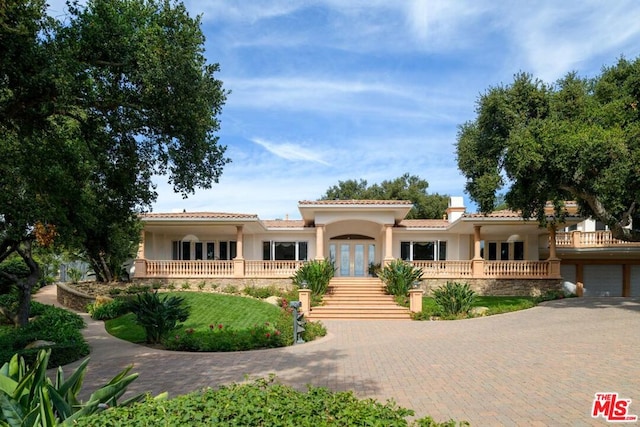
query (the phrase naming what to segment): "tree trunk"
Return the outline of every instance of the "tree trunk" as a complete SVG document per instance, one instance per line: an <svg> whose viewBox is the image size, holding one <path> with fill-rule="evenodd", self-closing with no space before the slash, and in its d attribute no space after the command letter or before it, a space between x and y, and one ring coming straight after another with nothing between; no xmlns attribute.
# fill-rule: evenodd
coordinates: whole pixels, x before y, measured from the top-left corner
<svg viewBox="0 0 640 427"><path fill-rule="evenodd" d="M27 265L30 271L29 277L17 281L17 285L19 293L18 300L18 311L17 316L18 324L19 328L28 325L30 314L30 306L32 290L40 277L40 268L38 263L33 258L32 254L31 241L26 241L23 248L18 248L17 251Z"/></svg>

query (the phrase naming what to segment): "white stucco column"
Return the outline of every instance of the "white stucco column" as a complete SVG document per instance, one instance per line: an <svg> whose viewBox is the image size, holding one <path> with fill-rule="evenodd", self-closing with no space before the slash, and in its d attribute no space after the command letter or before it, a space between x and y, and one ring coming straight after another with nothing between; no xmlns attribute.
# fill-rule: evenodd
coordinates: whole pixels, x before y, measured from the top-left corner
<svg viewBox="0 0 640 427"><path fill-rule="evenodd" d="M322 224L316 224L316 251L315 260L324 260L324 232L325 226Z"/></svg>
<svg viewBox="0 0 640 427"><path fill-rule="evenodd" d="M482 259L481 254L481 226L479 225L474 225L474 254L473 259L475 260Z"/></svg>
<svg viewBox="0 0 640 427"><path fill-rule="evenodd" d="M236 258L234 259L244 259L243 250L243 225L239 225L235 227L237 228L236 244Z"/></svg>
<svg viewBox="0 0 640 427"><path fill-rule="evenodd" d="M385 224L385 252L384 259L385 263L389 262L394 259L393 256L393 224Z"/></svg>

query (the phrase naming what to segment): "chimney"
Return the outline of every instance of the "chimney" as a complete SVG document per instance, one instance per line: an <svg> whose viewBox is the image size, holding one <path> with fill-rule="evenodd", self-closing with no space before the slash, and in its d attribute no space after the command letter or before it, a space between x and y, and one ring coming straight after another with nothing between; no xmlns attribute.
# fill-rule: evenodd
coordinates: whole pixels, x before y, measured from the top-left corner
<svg viewBox="0 0 640 427"><path fill-rule="evenodd" d="M449 205L446 211L446 213L449 223L455 222L457 219L461 218L465 211L463 197L459 196L450 197Z"/></svg>

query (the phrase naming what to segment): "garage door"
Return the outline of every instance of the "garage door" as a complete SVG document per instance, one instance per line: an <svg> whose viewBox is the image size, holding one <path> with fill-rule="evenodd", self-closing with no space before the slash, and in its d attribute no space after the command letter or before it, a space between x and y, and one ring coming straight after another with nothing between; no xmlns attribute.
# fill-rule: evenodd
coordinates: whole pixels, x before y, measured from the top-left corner
<svg viewBox="0 0 640 427"><path fill-rule="evenodd" d="M638 265L635 265L631 266L631 289L630 296L635 297L640 297L640 266Z"/></svg>
<svg viewBox="0 0 640 427"><path fill-rule="evenodd" d="M571 282L571 283L575 284L576 282L576 265L572 264L569 264L565 265L561 265L561 274L563 281Z"/></svg>
<svg viewBox="0 0 640 427"><path fill-rule="evenodd" d="M584 280L585 296L622 296L623 270L622 265L584 265Z"/></svg>

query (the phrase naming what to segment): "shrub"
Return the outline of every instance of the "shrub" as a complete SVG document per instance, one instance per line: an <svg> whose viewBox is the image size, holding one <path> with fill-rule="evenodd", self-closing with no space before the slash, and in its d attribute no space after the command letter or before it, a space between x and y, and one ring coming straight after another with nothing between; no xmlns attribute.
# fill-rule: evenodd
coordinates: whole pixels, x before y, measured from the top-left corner
<svg viewBox="0 0 640 427"><path fill-rule="evenodd" d="M313 260L305 263L297 270L292 278L294 284L298 287L304 287L304 282L305 282L314 295L323 295L326 293L330 280L334 277L335 271L335 265L329 260L326 259L322 260Z"/></svg>
<svg viewBox="0 0 640 427"><path fill-rule="evenodd" d="M282 296L283 293L274 285L269 285L271 286L265 287L247 286L243 289L243 293L252 297L256 298L263 299L267 298L271 296Z"/></svg>
<svg viewBox="0 0 640 427"><path fill-rule="evenodd" d="M115 300L100 304L96 303L87 305L87 311L92 318L96 320L107 320L119 317L130 311L130 302L124 299L113 299Z"/></svg>
<svg viewBox="0 0 640 427"><path fill-rule="evenodd" d="M205 288L206 284L207 283L203 281L199 283L198 282L197 288L201 291Z"/></svg>
<svg viewBox="0 0 640 427"><path fill-rule="evenodd" d="M185 290L189 290L190 288L190 284L188 282L184 282L181 286L181 289Z"/></svg>
<svg viewBox="0 0 640 427"><path fill-rule="evenodd" d="M156 344L168 336L171 331L175 330L179 322L183 322L189 317L189 307L183 304L185 298L174 296L170 296L166 295L161 298L156 291L152 293L149 292L138 295L136 300L132 301L131 306L131 311L135 314L137 323L144 328L146 336L146 343Z"/></svg>
<svg viewBox="0 0 640 427"><path fill-rule="evenodd" d="M77 268L71 267L67 269L67 274L71 282L71 283L76 284L82 279L84 275L82 271Z"/></svg>
<svg viewBox="0 0 640 427"><path fill-rule="evenodd" d="M232 294L236 294L238 293L238 289L237 286L233 285L226 285L222 290L223 293Z"/></svg>
<svg viewBox="0 0 640 427"><path fill-rule="evenodd" d="M26 345L37 340L49 341L55 343L51 348L52 352L48 360L51 367L68 364L85 356L89 353L89 348L80 331L85 326L81 317L76 314L60 308L45 305L32 301L30 310L34 317L26 326L19 328L5 327L0 335L0 363L8 362L13 355L17 354L24 357L27 363L34 363L39 349L24 349ZM0 304L12 304L12 297L4 294Z"/></svg>
<svg viewBox="0 0 640 427"><path fill-rule="evenodd" d="M475 292L470 288L469 284L464 284L456 282L448 282L443 286L433 290L433 296L437 305L441 309L443 316L457 316L463 314L467 314L471 308L475 299Z"/></svg>
<svg viewBox="0 0 640 427"><path fill-rule="evenodd" d="M182 425L186 422L192 426L229 425L260 426L308 426L312 427L331 425L341 426L356 425L396 426L453 427L457 424L452 421L442 424L435 423L431 418L427 417L410 422L406 418L414 415L414 411L399 406L392 400L382 403L372 399L358 399L352 391L331 392L325 388L309 386L306 392L298 391L292 387L276 383L273 376L267 379L259 379L249 383L234 384L192 393L167 400L156 400L148 399L140 405L121 407L78 420L77 426L129 426L150 425L157 423L164 425Z"/></svg>
<svg viewBox="0 0 640 427"><path fill-rule="evenodd" d="M400 259L396 259L384 267L378 275L379 278L384 282L386 292L391 295L399 296L403 296L407 295L414 282L419 281L422 277L423 273L421 269L414 266Z"/></svg>

